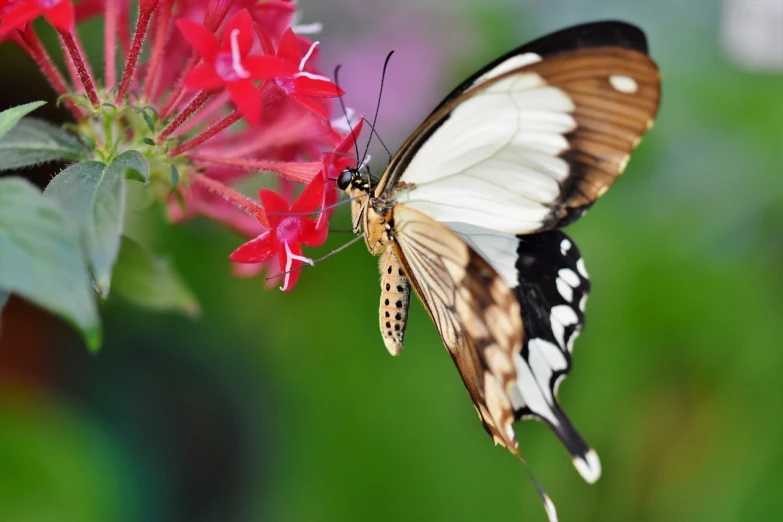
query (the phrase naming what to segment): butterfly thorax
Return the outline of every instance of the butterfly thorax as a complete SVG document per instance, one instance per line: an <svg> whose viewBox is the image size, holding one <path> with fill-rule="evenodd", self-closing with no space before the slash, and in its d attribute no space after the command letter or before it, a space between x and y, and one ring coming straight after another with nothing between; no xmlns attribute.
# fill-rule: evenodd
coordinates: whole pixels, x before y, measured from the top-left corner
<svg viewBox="0 0 783 522"><path fill-rule="evenodd" d="M353 231L358 234L363 230L366 244L369 251L374 255L379 255L390 245L393 240L392 232L393 228L391 205L381 198L373 196L371 183L365 179L355 177L345 192L352 198L352 215Z"/></svg>

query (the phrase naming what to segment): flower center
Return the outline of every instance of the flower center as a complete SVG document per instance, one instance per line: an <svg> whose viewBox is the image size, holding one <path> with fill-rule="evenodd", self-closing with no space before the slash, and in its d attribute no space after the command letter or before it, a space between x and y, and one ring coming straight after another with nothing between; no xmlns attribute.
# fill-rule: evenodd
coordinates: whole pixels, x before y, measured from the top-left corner
<svg viewBox="0 0 783 522"><path fill-rule="evenodd" d="M230 35L231 47L231 51L222 51L215 57L214 66L215 71L221 79L228 82L237 81L241 79L246 79L251 76L250 72L245 69L241 61L242 56L240 52L238 39L239 33L239 29L233 29Z"/></svg>
<svg viewBox="0 0 783 522"><path fill-rule="evenodd" d="M301 220L299 218L291 216L282 220L276 229L276 234L279 241L285 243L293 242L297 240L302 230Z"/></svg>

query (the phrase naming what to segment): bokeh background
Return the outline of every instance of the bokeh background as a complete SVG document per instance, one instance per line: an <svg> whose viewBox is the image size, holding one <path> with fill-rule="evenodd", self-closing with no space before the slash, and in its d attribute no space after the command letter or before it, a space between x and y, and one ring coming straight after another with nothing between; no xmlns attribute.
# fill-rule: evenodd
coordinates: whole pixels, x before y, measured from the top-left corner
<svg viewBox="0 0 783 522"><path fill-rule="evenodd" d="M373 113L384 55L393 49L378 126L387 143L396 147L443 95L461 79L502 52L549 31L585 21L614 17L643 26L663 75L663 102L656 126L637 151L625 175L583 220L568 229L581 248L593 281L586 329L577 343L574 371L559 393L565 409L602 458L604 474L595 486L583 484L563 449L543 425L527 422L516 427L522 449L566 521L783 521L783 349L783 2L779 0L398 0L391 2L300 0L305 22L323 21L322 56L325 71L340 63L348 104L367 115ZM100 355L90 356L73 330L15 297L3 312L0 340L0 521L255 521L546 520L522 466L502 449L494 448L480 425L458 375L421 305L413 304L404 354L393 360L384 349L377 326L378 279L376 263L359 244L307 271L292 294L266 290L262 281L232 278L227 256L242 240L202 220L172 229L158 214L143 220L142 233L158 251L166 251L193 286L204 309L199 320L149 313L110 299L103 311L106 342ZM35 69L17 50L0 48L0 106L53 97ZM98 53L99 24L85 27L88 51ZM346 242L351 235L333 232L324 251ZM334 227L350 226L346 209L333 219Z"/></svg>

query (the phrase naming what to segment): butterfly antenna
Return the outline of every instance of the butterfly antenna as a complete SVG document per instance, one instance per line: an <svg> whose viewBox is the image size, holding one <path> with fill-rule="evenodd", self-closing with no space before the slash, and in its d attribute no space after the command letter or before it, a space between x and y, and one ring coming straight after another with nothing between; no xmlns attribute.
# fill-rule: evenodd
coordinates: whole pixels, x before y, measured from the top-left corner
<svg viewBox="0 0 783 522"><path fill-rule="evenodd" d="M273 216L307 216L316 215L320 213L340 206L360 198L365 197L365 195L360 195L344 199L339 201L333 204L325 206L318 210L314 211L290 212L269 212L268 215Z"/></svg>
<svg viewBox="0 0 783 522"><path fill-rule="evenodd" d="M387 153L389 158L389 161L391 161L393 156L389 149L385 144L378 133L375 129L372 123L369 122L366 118L362 116L362 120L364 121L370 126L372 134L374 134L378 139L378 140L381 144Z"/></svg>
<svg viewBox="0 0 783 522"><path fill-rule="evenodd" d="M271 276L265 278L266 281L285 276L287 274L300 270L305 266L313 266L346 249L364 237L362 235L358 235L345 244L335 249L323 256L307 264L303 264L296 268Z"/></svg>
<svg viewBox="0 0 783 522"><path fill-rule="evenodd" d="M394 52L393 50L388 53L385 60L382 72L381 82L377 104L375 114L371 126L374 130L379 112L383 89L387 67L391 57ZM372 139L372 133L368 142L363 155L362 156L363 159L366 156Z"/></svg>
<svg viewBox="0 0 783 522"><path fill-rule="evenodd" d="M558 515L554 504L533 473L525 459L519 454L516 455L523 464L533 485L536 489L543 503L549 522L558 522Z"/></svg>
<svg viewBox="0 0 783 522"><path fill-rule="evenodd" d="M354 132L353 126L351 124L347 109L343 99L343 95L339 95L338 99L347 123L351 136ZM341 69L341 65L337 65L334 71L335 85L340 89L339 78L339 70ZM356 160L359 164L359 149L355 139L354 140L354 146L356 154ZM354 139L359 137L354 136Z"/></svg>

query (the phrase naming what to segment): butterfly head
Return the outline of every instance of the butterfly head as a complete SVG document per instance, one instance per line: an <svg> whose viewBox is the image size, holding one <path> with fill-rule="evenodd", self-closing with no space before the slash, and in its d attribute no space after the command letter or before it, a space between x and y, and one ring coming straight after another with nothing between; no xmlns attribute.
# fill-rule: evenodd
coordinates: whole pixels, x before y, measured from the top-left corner
<svg viewBox="0 0 783 522"><path fill-rule="evenodd" d="M369 177L364 175L360 172L361 168L351 168L343 170L337 178L336 183L339 189L349 193L355 192L357 190L363 192L369 192L370 186Z"/></svg>

